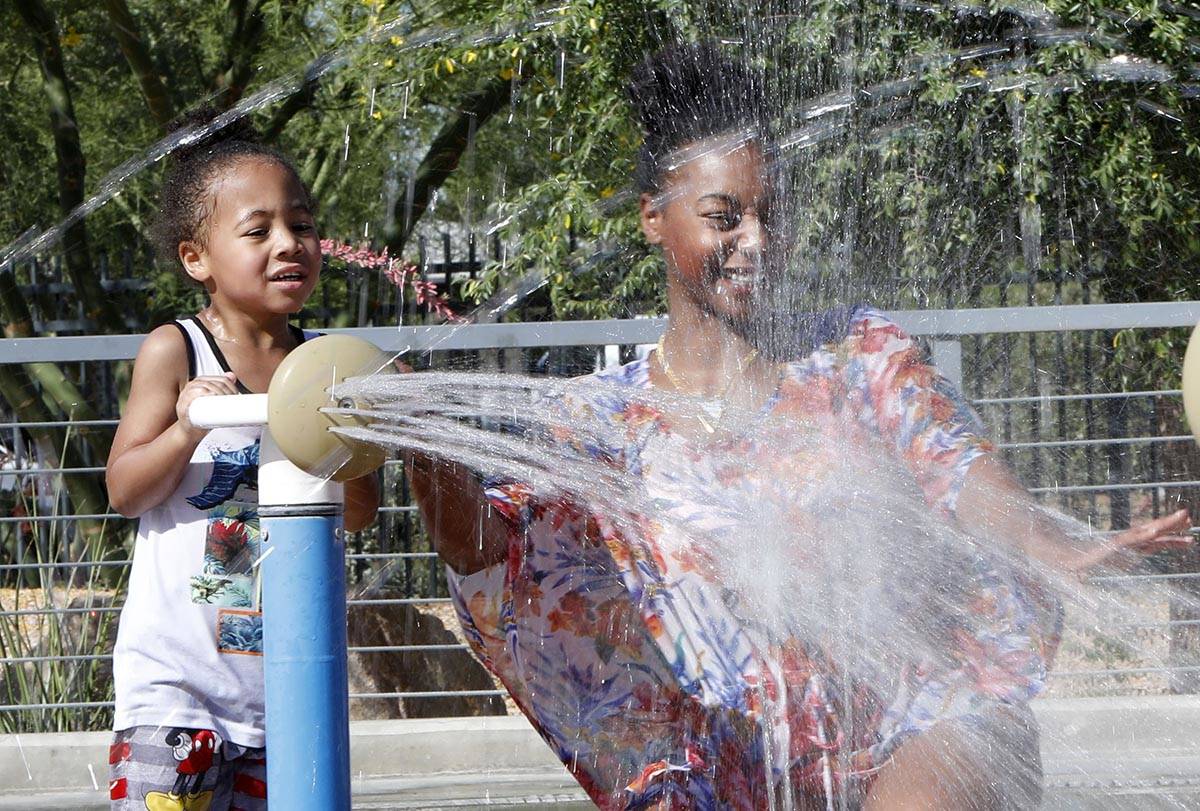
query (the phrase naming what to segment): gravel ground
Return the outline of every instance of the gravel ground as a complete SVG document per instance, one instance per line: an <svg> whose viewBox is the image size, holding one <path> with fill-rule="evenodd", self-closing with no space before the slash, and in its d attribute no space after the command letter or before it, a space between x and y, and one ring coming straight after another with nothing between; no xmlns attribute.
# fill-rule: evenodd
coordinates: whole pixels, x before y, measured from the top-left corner
<svg viewBox="0 0 1200 811"><path fill-rule="evenodd" d="M1169 618L1169 596L1165 589L1122 590L1087 588L1080 591L1078 603L1068 605L1062 642L1046 693L1047 697L1066 697L1164 694L1168 692L1168 679L1163 673L1146 673L1091 676L1071 675L1083 671L1122 669L1159 668L1168 665L1170 640L1167 628L1121 627L1166 622Z"/></svg>
<svg viewBox="0 0 1200 811"><path fill-rule="evenodd" d="M467 644L467 639L463 633L455 611L451 604L434 604L422 607L424 610L437 616L461 643ZM518 715L522 712L506 691L503 697L508 715ZM496 689L503 690L503 686L492 676Z"/></svg>

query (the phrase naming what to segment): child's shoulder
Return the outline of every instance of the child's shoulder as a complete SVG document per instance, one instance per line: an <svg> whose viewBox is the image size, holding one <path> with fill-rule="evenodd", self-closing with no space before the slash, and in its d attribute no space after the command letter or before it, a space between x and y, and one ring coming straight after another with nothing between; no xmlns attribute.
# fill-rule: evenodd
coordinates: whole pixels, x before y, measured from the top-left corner
<svg viewBox="0 0 1200 811"><path fill-rule="evenodd" d="M188 347L187 338L177 322L172 321L162 324L149 333L140 346L135 363L140 369L153 368L164 372L188 368Z"/></svg>

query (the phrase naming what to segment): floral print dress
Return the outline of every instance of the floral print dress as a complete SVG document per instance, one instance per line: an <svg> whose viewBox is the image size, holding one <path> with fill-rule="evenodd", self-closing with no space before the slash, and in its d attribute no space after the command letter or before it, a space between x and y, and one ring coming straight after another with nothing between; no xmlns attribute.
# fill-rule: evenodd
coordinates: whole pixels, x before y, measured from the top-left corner
<svg viewBox="0 0 1200 811"><path fill-rule="evenodd" d="M971 410L900 329L877 313L862 309L850 316L847 329L803 359L783 366L780 386L748 431L700 444L674 429L670 417L619 391L649 388L649 361L641 360L596 375L618 395L590 396L586 387L562 405L576 425L601 424L622 440L609 447L578 447L640 480L653 510L622 518L584 501L542 494L517 481L488 482L486 496L511 529L507 562L464 577L449 572L453 599L470 644L600 808L757 809L775 807L784 791L810 798L861 796L874 772L904 740L947 718L969 719L1000 704L1021 707L1041 689L1057 635L1057 607L991 556L933 539L917 561L914 542L880 543L869 503L851 497L843 462L853 458L851 478L881 469L915 495L927 519L948 526L970 463L991 451ZM942 604L906 635L929 587L903 573L931 565L957 584L937 591ZM857 587L839 594L815 538L835 538L832 557ZM846 528L870 537L861 549L846 550ZM861 655L865 644L890 638L897 643L876 655ZM843 633L853 623L866 633Z"/></svg>

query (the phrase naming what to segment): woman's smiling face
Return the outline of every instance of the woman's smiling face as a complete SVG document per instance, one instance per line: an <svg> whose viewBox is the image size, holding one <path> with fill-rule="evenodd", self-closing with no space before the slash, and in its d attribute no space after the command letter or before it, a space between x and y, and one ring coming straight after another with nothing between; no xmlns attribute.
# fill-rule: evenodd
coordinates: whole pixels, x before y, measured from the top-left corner
<svg viewBox="0 0 1200 811"><path fill-rule="evenodd" d="M720 139L711 139L688 148L689 156L679 167L670 171L657 195L642 194L641 205L643 230L649 243L661 245L667 265L669 286L684 292L701 310L728 321L743 322L750 316L756 291L762 286L769 197L765 163L760 147L755 143L723 144Z"/></svg>

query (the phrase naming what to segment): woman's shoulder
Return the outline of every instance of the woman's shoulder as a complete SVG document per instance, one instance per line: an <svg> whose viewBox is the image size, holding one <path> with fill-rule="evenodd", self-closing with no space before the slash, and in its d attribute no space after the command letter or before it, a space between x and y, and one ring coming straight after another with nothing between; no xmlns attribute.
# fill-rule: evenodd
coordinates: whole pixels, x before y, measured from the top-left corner
<svg viewBox="0 0 1200 811"><path fill-rule="evenodd" d="M631 407L636 400L634 389L645 385L646 375L645 361L636 361L561 381L550 388L542 401L546 408L546 422L562 437L588 438L584 445L602 445L607 447L615 442L614 427L625 422Z"/></svg>
<svg viewBox="0 0 1200 811"><path fill-rule="evenodd" d="M609 367L593 373L574 378L563 388L562 395L563 404L571 411L579 415L586 415L612 420L625 411L631 400L631 390L648 387L649 383L649 365L647 359L636 359L628 363Z"/></svg>
<svg viewBox="0 0 1200 811"><path fill-rule="evenodd" d="M884 367L899 363L907 363L924 358L924 350L900 325L883 313L876 310L864 310L859 316L850 335L846 353L850 357L857 357L869 365Z"/></svg>
<svg viewBox="0 0 1200 811"><path fill-rule="evenodd" d="M579 379L594 381L599 383L637 387L643 387L649 383L649 358L638 358L628 363L611 366L597 372L584 376Z"/></svg>
<svg viewBox="0 0 1200 811"><path fill-rule="evenodd" d="M769 356L785 362L802 362L811 356L836 347L866 330L892 324L880 311L862 304L853 304L772 317L765 328L762 339L767 343L762 351Z"/></svg>
<svg viewBox="0 0 1200 811"><path fill-rule="evenodd" d="M870 331L883 331L907 338L908 336L895 320L882 311L872 307L863 306L855 310L850 322L849 335L860 335Z"/></svg>
<svg viewBox="0 0 1200 811"><path fill-rule="evenodd" d="M913 341L896 322L883 312L873 307L861 305L824 314L823 333L812 337L807 344L808 354L798 353L783 364L785 379L807 381L816 376L832 377L844 374L853 374L865 364L869 366L897 352L913 351Z"/></svg>

